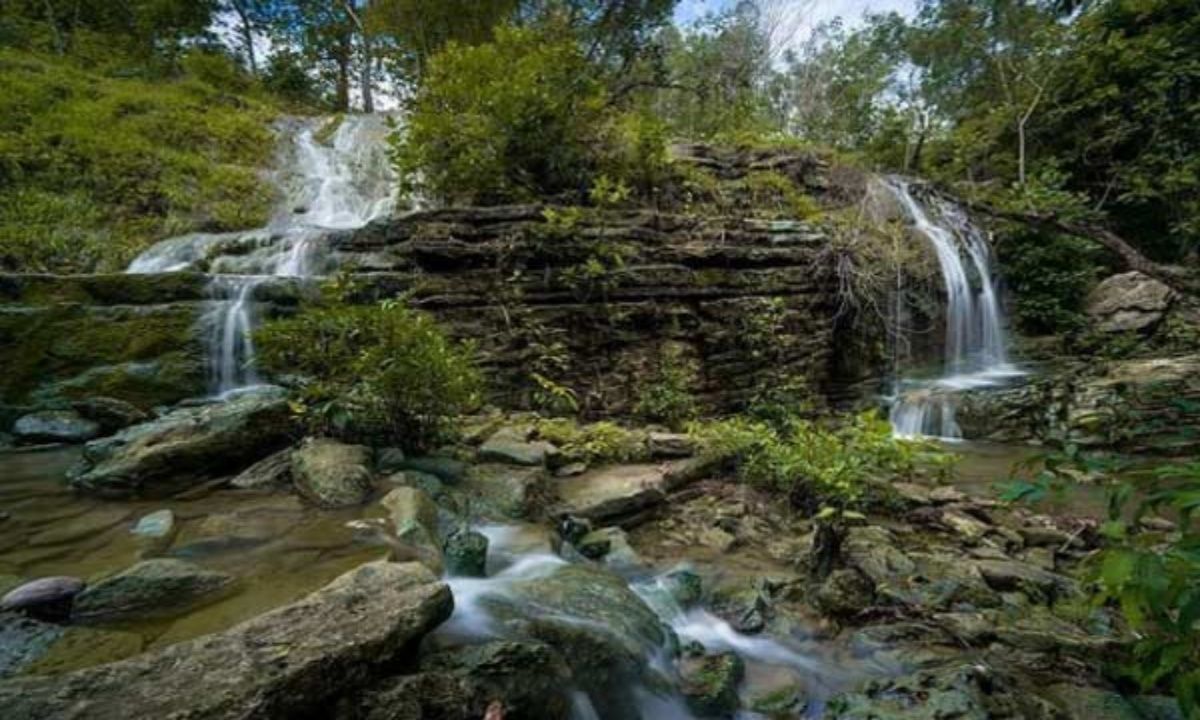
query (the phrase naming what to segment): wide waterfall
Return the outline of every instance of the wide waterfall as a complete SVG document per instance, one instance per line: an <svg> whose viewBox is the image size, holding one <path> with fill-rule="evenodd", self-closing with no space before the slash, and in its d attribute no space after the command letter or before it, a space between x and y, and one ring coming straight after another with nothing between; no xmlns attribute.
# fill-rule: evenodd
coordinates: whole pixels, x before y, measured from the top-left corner
<svg viewBox="0 0 1200 720"><path fill-rule="evenodd" d="M955 391L998 385L1022 372L1009 361L1003 313L996 282L992 254L985 235L959 206L939 196L917 200L908 181L894 177L881 180L881 185L897 202L914 232L926 241L935 253L945 289L945 319L944 350L941 372L936 378L919 380L898 376L890 416L895 433L904 436L962 437L955 419Z"/></svg>
<svg viewBox="0 0 1200 720"><path fill-rule="evenodd" d="M256 290L276 278L304 278L324 273L322 243L329 231L357 228L392 211L396 187L385 150L386 123L382 115L349 115L339 120L298 121L285 131L290 136L276 180L283 197L265 228L226 234L194 234L163 240L136 258L126 271L137 274L202 269L212 273L213 308L206 321L211 391L219 395L257 384L253 337L256 321ZM322 130L332 122L338 123L332 134Z"/></svg>

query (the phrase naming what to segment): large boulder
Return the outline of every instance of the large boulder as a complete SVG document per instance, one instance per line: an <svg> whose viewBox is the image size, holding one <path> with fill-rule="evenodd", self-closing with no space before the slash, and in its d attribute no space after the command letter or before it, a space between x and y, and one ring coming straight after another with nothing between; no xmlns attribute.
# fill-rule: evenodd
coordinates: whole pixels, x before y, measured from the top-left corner
<svg viewBox="0 0 1200 720"><path fill-rule="evenodd" d="M520 634L546 642L559 651L570 666L576 684L591 695L602 713L611 712L614 717L625 716L628 685L644 677L649 659L672 643L673 636L650 607L617 575L594 565L564 564L543 575L515 581L503 593L485 597L482 602L492 615L512 628L519 628Z"/></svg>
<svg viewBox="0 0 1200 720"><path fill-rule="evenodd" d="M223 573L208 570L192 563L176 559L153 559L141 562L113 576L89 586L75 598L72 614L72 618L79 621L101 622L174 616L223 596L234 579Z"/></svg>
<svg viewBox="0 0 1200 720"><path fill-rule="evenodd" d="M1088 297L1086 311L1099 331L1107 333L1135 332L1151 328L1160 322L1175 298L1175 292L1162 282L1136 271L1111 276L1100 283Z"/></svg>
<svg viewBox="0 0 1200 720"><path fill-rule="evenodd" d="M364 695L349 716L357 720L421 720L426 717L444 720L478 720L486 716L488 707L497 701L503 704L505 720L564 720L571 715L569 699L570 672L559 653L545 644L527 641L494 641L485 644L438 652L421 659L419 672L389 680Z"/></svg>
<svg viewBox="0 0 1200 720"><path fill-rule="evenodd" d="M227 401L175 410L155 420L130 427L111 437L90 442L85 446L82 463L70 473L71 484L76 490L111 498L170 495L202 482L234 473L286 444L294 428L293 414L279 390L265 389L260 392L248 393Z"/></svg>
<svg viewBox="0 0 1200 720"><path fill-rule="evenodd" d="M28 414L17 419L12 428L12 433L19 442L31 444L44 443L82 443L101 435L101 427L99 423L85 418L73 410L50 410Z"/></svg>
<svg viewBox="0 0 1200 720"><path fill-rule="evenodd" d="M291 454L291 472L296 489L306 498L321 507L344 507L362 504L370 497L372 491L371 452L365 446L350 445L327 439L309 439Z"/></svg>
<svg viewBox="0 0 1200 720"><path fill-rule="evenodd" d="M470 512L497 520L510 519L522 520L535 519L544 512L549 488L547 475L542 467L523 467L492 463L474 465L459 483L457 488Z"/></svg>
<svg viewBox="0 0 1200 720"><path fill-rule="evenodd" d="M114 663L51 678L25 677L0 682L0 702L6 720L122 720L153 717L198 720L282 720L295 717L332 717L335 703L343 696L355 697L371 682L403 660L422 637L450 615L454 603L448 587L419 565L372 562L354 569L304 599L248 621L230 629Z"/></svg>
<svg viewBox="0 0 1200 720"><path fill-rule="evenodd" d="M558 485L560 500L559 512L598 523L609 523L621 521L664 502L668 486L667 471L663 465L624 465L589 471L577 476L562 480Z"/></svg>

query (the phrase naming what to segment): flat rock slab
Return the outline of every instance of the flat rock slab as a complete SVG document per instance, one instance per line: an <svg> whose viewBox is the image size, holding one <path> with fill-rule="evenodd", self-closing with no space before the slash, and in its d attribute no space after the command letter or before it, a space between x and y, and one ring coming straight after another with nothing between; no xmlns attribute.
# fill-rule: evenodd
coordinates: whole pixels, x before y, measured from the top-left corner
<svg viewBox="0 0 1200 720"><path fill-rule="evenodd" d="M331 717L337 698L357 693L412 648L419 639L451 615L453 601L449 588L420 565L373 562L356 568L302 600L223 631L118 662L53 677L23 677L0 682L0 702L6 720L128 720L132 718L171 718L175 720L271 720L298 717Z"/></svg>
<svg viewBox="0 0 1200 720"><path fill-rule="evenodd" d="M675 465L671 463L652 465L648 464L616 466L589 471L577 476L561 480L557 485L560 502L558 508L559 514L568 514L601 524L637 513L663 502L671 485L671 471Z"/></svg>

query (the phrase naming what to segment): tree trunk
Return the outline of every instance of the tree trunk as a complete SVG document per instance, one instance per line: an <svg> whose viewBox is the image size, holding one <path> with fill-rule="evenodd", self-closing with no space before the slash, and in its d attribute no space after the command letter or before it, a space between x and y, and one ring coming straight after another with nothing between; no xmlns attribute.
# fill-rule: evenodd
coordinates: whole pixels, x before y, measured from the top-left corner
<svg viewBox="0 0 1200 720"><path fill-rule="evenodd" d="M232 4L235 11L239 17L241 24L241 35L247 62L251 75L257 77L258 71L256 55L254 47L253 34L253 29L251 21L245 7L244 0L233 0Z"/></svg>
<svg viewBox="0 0 1200 720"><path fill-rule="evenodd" d="M1156 279L1178 290L1193 293L1200 292L1200 277L1179 266L1160 264L1148 258L1129 243L1108 228L1092 223L1081 223L1064 220L1051 213L1038 213L1004 210L978 203L966 202L965 206L970 210L996 218L1045 228L1095 242L1113 252L1128 269L1137 271Z"/></svg>
<svg viewBox="0 0 1200 720"><path fill-rule="evenodd" d="M361 56L360 61L360 80L364 112L370 113L374 112L372 67L373 61L373 54L370 36L363 23L351 0L344 0L343 4L346 11L360 35ZM364 2L364 8L369 3Z"/></svg>

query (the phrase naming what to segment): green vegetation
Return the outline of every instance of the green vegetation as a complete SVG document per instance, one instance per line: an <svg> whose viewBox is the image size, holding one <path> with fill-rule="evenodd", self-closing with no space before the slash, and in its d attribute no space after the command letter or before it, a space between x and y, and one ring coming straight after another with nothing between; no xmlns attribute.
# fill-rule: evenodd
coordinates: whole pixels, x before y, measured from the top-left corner
<svg viewBox="0 0 1200 720"><path fill-rule="evenodd" d="M813 514L822 506L841 508L852 507L863 502L871 491L892 480L909 479L923 471L946 473L953 457L925 443L895 438L889 423L874 411L851 417L822 422L792 417L780 425L743 417L695 424L689 429L704 454L712 458L728 459L740 479L763 489L782 494L796 507Z"/></svg>
<svg viewBox="0 0 1200 720"><path fill-rule="evenodd" d="M270 162L273 144L268 125L273 113L268 105L237 96L191 75L158 82L106 76L81 69L70 62L0 48L0 268L10 270L74 272L121 268L138 252L160 238L195 230L219 231L256 226L265 222L272 194L258 173Z"/></svg>
<svg viewBox="0 0 1200 720"><path fill-rule="evenodd" d="M698 410L694 393L699 381L698 373L694 362L687 357L683 348L674 344L667 344L660 349L654 366L632 393L637 399L633 411L644 420L663 423L673 428L681 428L684 423L695 418Z"/></svg>
<svg viewBox="0 0 1200 720"><path fill-rule="evenodd" d="M611 462L629 462L645 459L647 452L645 433L633 431L609 421L581 424L569 419L559 418L539 419L534 428L538 437L554 444L568 457L591 464L599 464Z"/></svg>
<svg viewBox="0 0 1200 720"><path fill-rule="evenodd" d="M269 322L255 334L263 367L275 377L295 385L299 399L298 408L314 433L424 450L447 438L455 417L478 404L482 381L472 361L471 348L448 339L430 316L410 309L397 300L369 306L347 305L328 299L292 317Z"/></svg>

